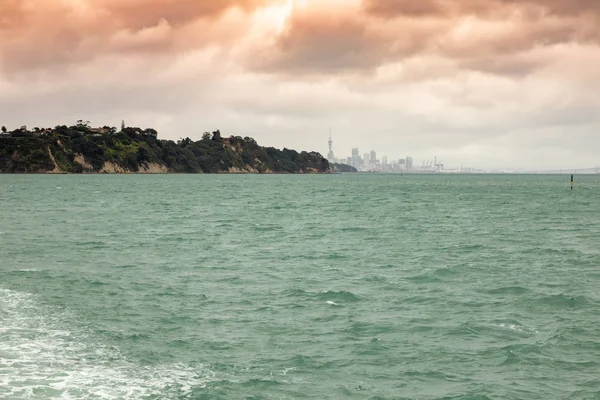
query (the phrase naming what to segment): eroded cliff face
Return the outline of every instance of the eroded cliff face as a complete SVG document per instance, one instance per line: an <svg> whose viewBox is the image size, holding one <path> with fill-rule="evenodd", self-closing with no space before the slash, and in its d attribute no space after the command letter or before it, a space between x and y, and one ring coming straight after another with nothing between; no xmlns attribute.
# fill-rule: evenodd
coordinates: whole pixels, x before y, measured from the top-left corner
<svg viewBox="0 0 600 400"><path fill-rule="evenodd" d="M177 142L158 140L156 135L144 133L152 130L129 128L122 132L106 132L100 135L93 130L79 127L58 127L52 130L45 130L41 133L22 131L13 132L0 136L0 173L103 173L114 174L137 173L153 174L174 173L330 173L329 163L320 154L313 152L298 152L287 149L281 150L259 146L253 139L237 137L222 138L218 131L210 135L206 134L203 139L195 142L189 139Z"/></svg>

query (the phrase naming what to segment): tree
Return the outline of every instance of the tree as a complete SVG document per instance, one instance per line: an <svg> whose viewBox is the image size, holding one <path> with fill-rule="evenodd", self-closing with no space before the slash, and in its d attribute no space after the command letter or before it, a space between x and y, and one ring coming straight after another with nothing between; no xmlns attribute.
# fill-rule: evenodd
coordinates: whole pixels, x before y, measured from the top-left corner
<svg viewBox="0 0 600 400"><path fill-rule="evenodd" d="M137 153L137 159L139 163L145 163L151 161L150 156L150 155L147 149L143 147L139 147Z"/></svg>
<svg viewBox="0 0 600 400"><path fill-rule="evenodd" d="M2 126L1 129L2 133L6 134L7 132L7 128L4 126Z"/></svg>
<svg viewBox="0 0 600 400"><path fill-rule="evenodd" d="M79 120L76 122L76 126L79 128L90 128L90 122L88 121Z"/></svg>
<svg viewBox="0 0 600 400"><path fill-rule="evenodd" d="M185 148L191 145L194 142L188 137L184 138L186 139L180 139L177 144L183 148Z"/></svg>

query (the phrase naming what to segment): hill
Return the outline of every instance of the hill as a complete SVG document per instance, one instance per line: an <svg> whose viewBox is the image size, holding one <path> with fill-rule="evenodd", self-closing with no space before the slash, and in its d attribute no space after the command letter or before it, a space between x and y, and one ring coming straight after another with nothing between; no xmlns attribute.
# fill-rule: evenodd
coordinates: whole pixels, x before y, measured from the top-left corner
<svg viewBox="0 0 600 400"><path fill-rule="evenodd" d="M219 131L204 134L202 140L196 141L186 138L176 142L158 139L158 134L155 129L125 128L120 131L112 127L91 128L87 122L79 121L75 126L58 126L54 128L29 130L25 127L9 132L3 126L0 138L0 173L327 173L331 171L328 161L316 152L298 152L293 150L259 146L253 138L234 136L224 138Z"/></svg>

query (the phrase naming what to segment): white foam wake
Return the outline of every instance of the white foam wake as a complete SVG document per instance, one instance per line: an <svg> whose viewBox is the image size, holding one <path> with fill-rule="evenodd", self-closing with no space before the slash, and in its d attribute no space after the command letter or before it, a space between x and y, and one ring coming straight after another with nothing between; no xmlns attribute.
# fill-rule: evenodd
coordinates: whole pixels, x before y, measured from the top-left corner
<svg viewBox="0 0 600 400"><path fill-rule="evenodd" d="M203 387L214 378L210 372L201 367L174 364L148 368L139 366L127 360L117 348L111 348L95 342L91 336L71 325L72 318L66 313L41 307L30 294L0 289L0 398L127 399L138 399L153 396L160 398L183 397L194 388Z"/></svg>

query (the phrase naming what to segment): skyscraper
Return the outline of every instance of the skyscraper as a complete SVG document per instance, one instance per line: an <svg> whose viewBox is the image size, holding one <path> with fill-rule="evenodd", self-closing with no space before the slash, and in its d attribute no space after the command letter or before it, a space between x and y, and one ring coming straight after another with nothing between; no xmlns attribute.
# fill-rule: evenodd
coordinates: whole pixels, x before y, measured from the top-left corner
<svg viewBox="0 0 600 400"><path fill-rule="evenodd" d="M358 148L353 148L352 151L352 166L357 167L359 167L362 162Z"/></svg>
<svg viewBox="0 0 600 400"><path fill-rule="evenodd" d="M409 171L413 169L413 158L409 156L409 157L406 158L406 169Z"/></svg>
<svg viewBox="0 0 600 400"><path fill-rule="evenodd" d="M327 157L328 161L333 162L335 162L335 159L333 151L333 143L331 133L330 131L329 141L328 142L329 148L329 152Z"/></svg>
<svg viewBox="0 0 600 400"><path fill-rule="evenodd" d="M374 150L370 152L370 163L372 164L376 164L377 160L376 150L375 152Z"/></svg>

